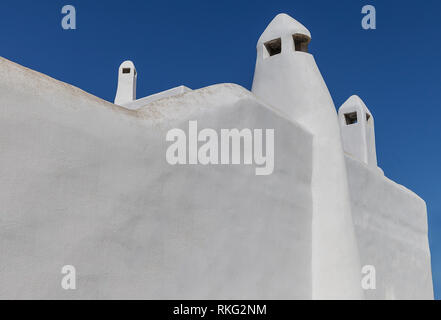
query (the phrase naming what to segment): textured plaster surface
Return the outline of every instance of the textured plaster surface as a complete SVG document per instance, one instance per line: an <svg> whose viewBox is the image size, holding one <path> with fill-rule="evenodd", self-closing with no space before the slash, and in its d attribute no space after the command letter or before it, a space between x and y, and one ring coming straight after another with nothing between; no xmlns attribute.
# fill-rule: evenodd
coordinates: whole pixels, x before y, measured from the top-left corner
<svg viewBox="0 0 441 320"><path fill-rule="evenodd" d="M2 59L0 63L0 131L1 220L0 225L0 298L271 298L311 298L311 185L312 137L308 132L255 99L251 93L236 85L223 84L187 93L180 97L163 99L137 111L129 111L96 98L80 90ZM188 126L188 119L198 120L198 127L223 128L276 128L274 173L269 176L255 176L253 166L171 166L165 160L167 130L176 127L184 129ZM77 291L66 291L61 288L61 267L67 264L74 265L77 272Z"/></svg>

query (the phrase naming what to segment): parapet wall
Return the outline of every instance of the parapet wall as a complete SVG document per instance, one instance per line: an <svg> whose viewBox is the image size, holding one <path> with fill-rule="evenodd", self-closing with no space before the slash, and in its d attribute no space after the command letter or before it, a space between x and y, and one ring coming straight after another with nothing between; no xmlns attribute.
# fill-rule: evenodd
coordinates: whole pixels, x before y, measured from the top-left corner
<svg viewBox="0 0 441 320"><path fill-rule="evenodd" d="M347 156L346 161L351 199L351 203L353 218L360 256L362 265L371 265L375 267L376 273L376 290L365 290L366 299L433 299L433 291L430 254L428 239L427 213L425 202L411 191L387 178L376 168L371 168L359 161Z"/></svg>
<svg viewBox="0 0 441 320"><path fill-rule="evenodd" d="M231 298L290 299L311 297L311 192L312 136L302 128L257 101L250 92L236 85L217 85L161 100L137 111L129 111L98 99L78 89L2 59L0 63L0 151L0 201L1 205L0 236L0 299L119 299L138 298L149 299L172 298L180 299ZM254 166L245 165L217 166L190 165L172 166L166 162L166 132L172 128L187 129L189 120L197 120L199 128L275 128L275 169L271 176L256 176ZM77 273L77 290L66 291L61 288L61 268L65 265L74 265Z"/></svg>

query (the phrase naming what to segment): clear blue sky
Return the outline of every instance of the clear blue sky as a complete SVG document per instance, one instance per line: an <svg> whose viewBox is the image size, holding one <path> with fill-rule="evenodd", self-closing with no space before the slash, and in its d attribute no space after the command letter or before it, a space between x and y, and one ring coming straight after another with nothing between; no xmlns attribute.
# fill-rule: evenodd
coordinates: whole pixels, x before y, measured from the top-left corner
<svg viewBox="0 0 441 320"><path fill-rule="evenodd" d="M314 55L337 106L341 105L351 94L359 94L375 117L378 161L387 176L417 193L427 202L434 283L436 297L441 299L441 177L439 167L441 163L441 129L438 123L441 118L441 40L441 1L346 0L332 1L307 0L271 1L249 0L155 1L139 0L121 1L49 0L29 1L2 0L0 6L0 55L8 59L66 82L112 102L116 91L117 69L122 60L130 59L134 61L138 71L138 98L182 84L194 89L217 83L233 82L250 89L255 62L255 44L266 26L277 13L286 12L308 27L312 34L310 52ZM61 27L61 7L67 4L73 4L77 10L77 30L64 31ZM368 31L361 29L361 7L367 4L375 5L377 12L377 29Z"/></svg>

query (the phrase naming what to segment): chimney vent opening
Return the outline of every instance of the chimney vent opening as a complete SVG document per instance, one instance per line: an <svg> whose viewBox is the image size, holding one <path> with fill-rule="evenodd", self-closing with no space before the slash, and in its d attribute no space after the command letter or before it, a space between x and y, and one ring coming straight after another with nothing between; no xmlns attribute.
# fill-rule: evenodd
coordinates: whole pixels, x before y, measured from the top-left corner
<svg viewBox="0 0 441 320"><path fill-rule="evenodd" d="M350 113L344 114L346 123L348 125L356 124L357 122L357 112L354 112Z"/></svg>
<svg viewBox="0 0 441 320"><path fill-rule="evenodd" d="M277 38L277 39L272 40L265 43L264 42L264 46L266 50L268 55L266 56L271 56L276 55L281 53L281 38Z"/></svg>
<svg viewBox="0 0 441 320"><path fill-rule="evenodd" d="M308 47L310 40L311 39L307 36L302 34L295 34L293 35L294 47L295 51L306 52L308 52Z"/></svg>

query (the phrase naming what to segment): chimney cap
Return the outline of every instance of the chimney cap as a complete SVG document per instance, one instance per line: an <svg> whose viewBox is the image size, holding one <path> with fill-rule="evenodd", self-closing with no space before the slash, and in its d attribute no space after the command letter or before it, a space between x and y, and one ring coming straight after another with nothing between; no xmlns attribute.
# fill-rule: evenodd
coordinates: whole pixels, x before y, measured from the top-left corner
<svg viewBox="0 0 441 320"><path fill-rule="evenodd" d="M258 45L281 37L284 35L289 35L300 34L306 36L310 39L311 35L308 29L299 22L288 15L284 13L280 13L272 20L260 37L258 41Z"/></svg>
<svg viewBox="0 0 441 320"><path fill-rule="evenodd" d="M123 69L130 68L135 70L136 72L136 70L135 66L133 62L129 60L125 60L127 61L122 62L119 68L120 73L121 73Z"/></svg>
<svg viewBox="0 0 441 320"><path fill-rule="evenodd" d="M372 116L372 114L369 110L366 105L358 95L353 95L347 99L340 107L338 111L339 114L343 112L348 111L349 109L353 110L354 108L360 110L361 110L369 114L369 116Z"/></svg>

